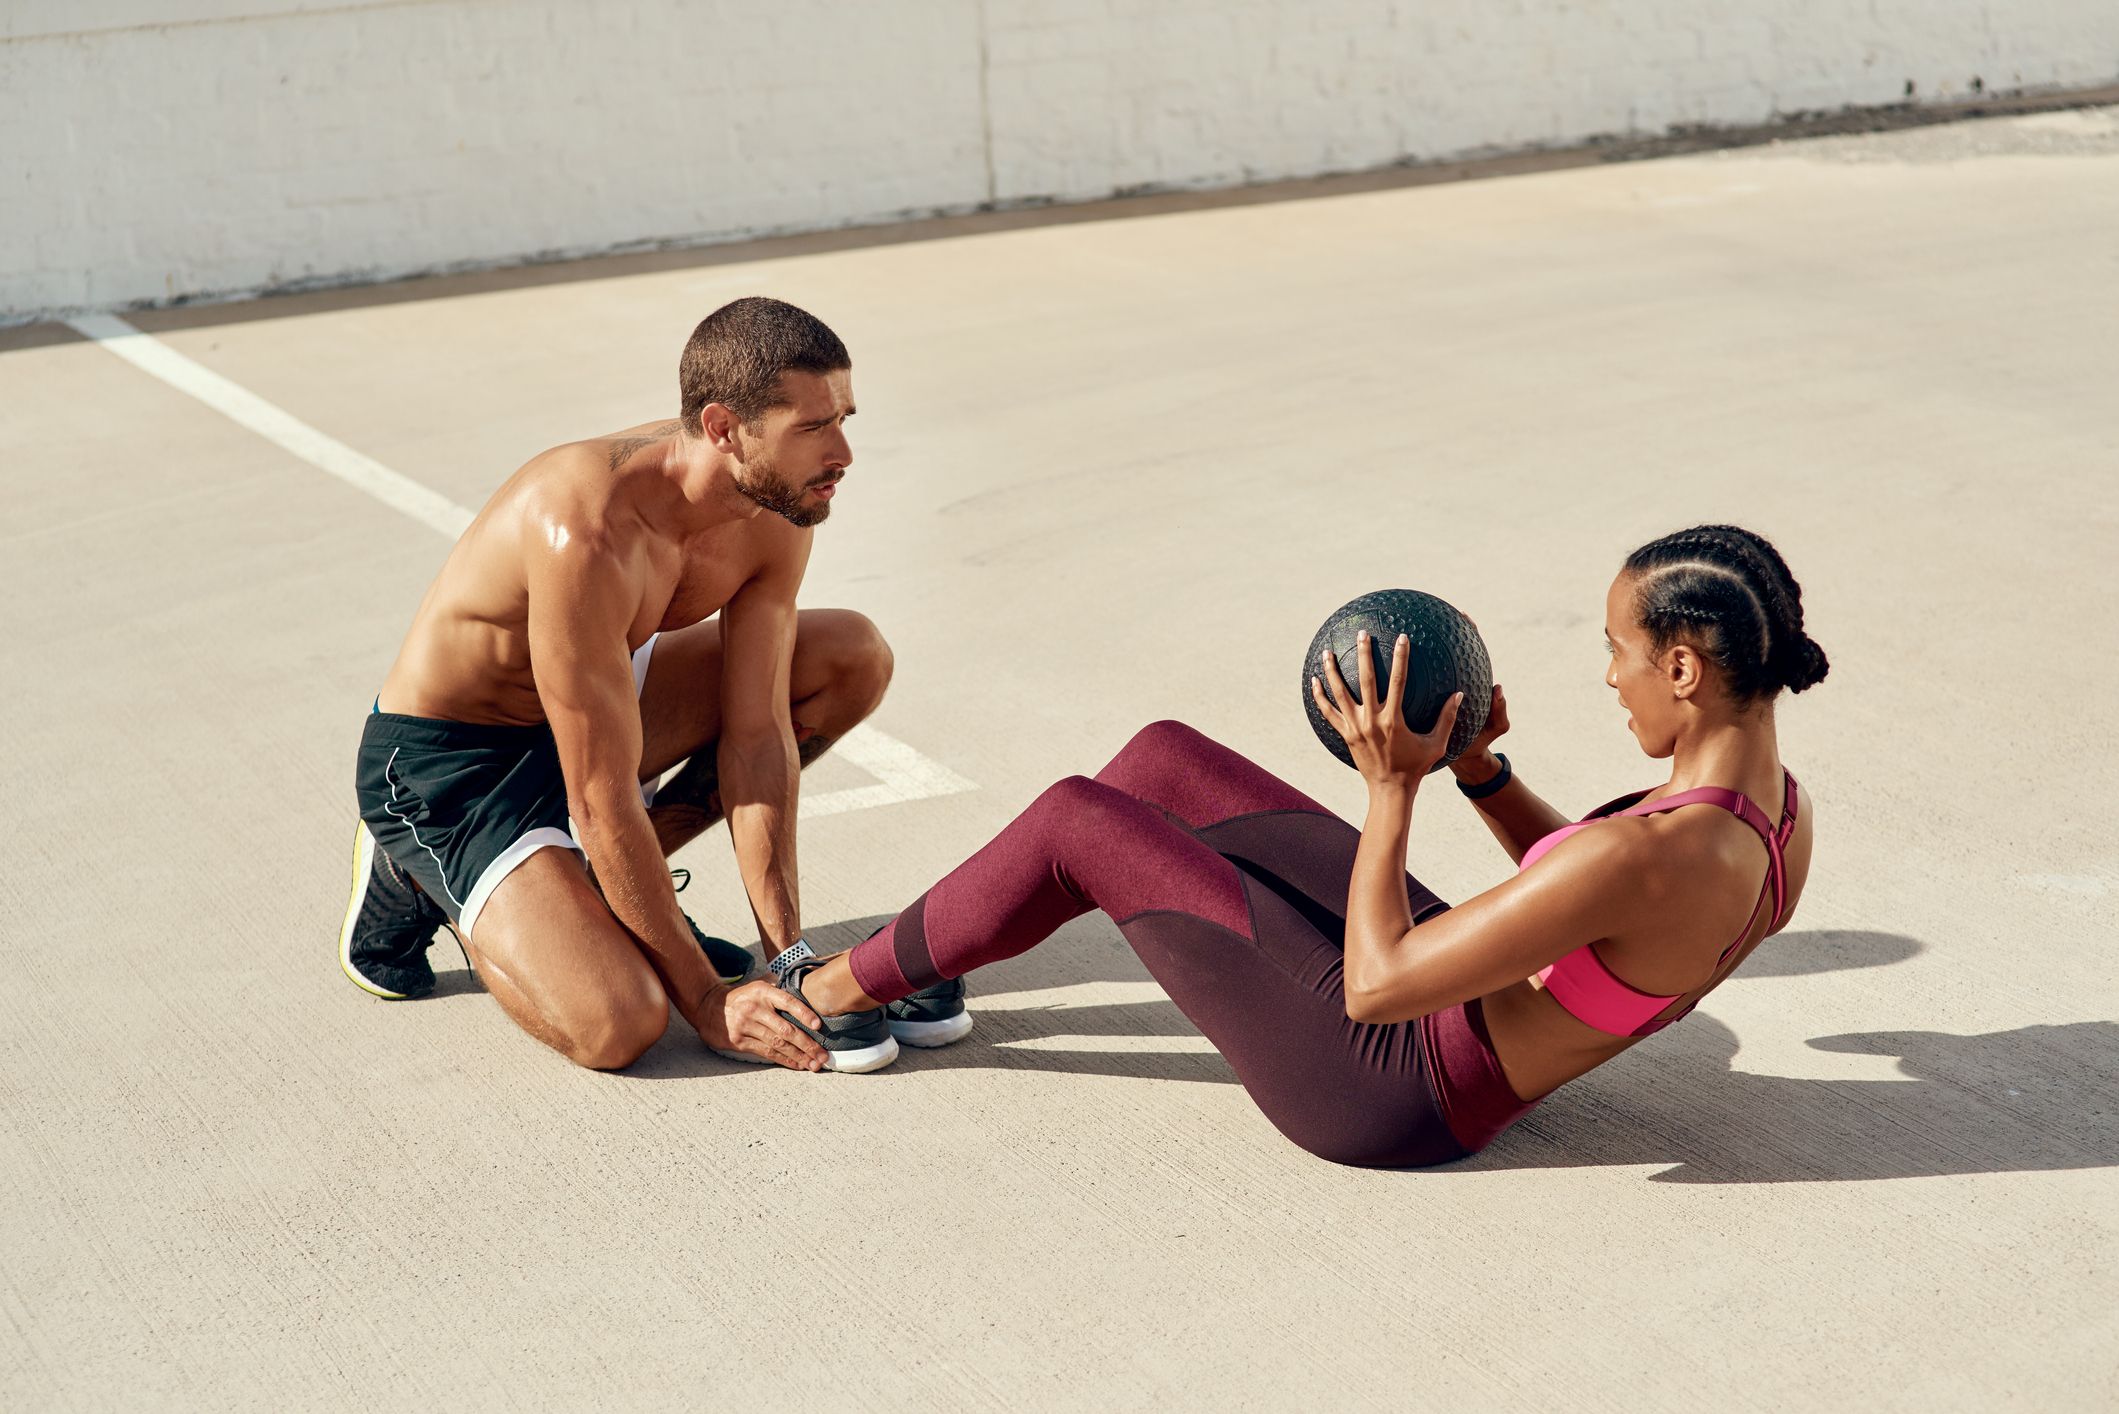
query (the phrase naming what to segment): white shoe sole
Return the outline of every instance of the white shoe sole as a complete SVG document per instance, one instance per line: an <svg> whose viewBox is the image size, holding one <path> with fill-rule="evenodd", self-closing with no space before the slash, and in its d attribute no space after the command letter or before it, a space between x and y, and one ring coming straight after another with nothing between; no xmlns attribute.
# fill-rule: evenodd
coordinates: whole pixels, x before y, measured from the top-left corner
<svg viewBox="0 0 2119 1414"><path fill-rule="evenodd" d="M902 1044L918 1048L936 1048L955 1043L970 1033L974 1024L972 1014L966 1011L944 1020L934 1021L889 1020L888 1025L892 1037Z"/></svg>
<svg viewBox="0 0 2119 1414"><path fill-rule="evenodd" d="M390 991L371 982L358 973L352 964L351 946L355 929L372 873L373 857L376 846L372 834L363 820L357 826L353 855L353 871L350 901L342 925L340 943L340 964L345 975L358 986L370 994L386 1000L405 1000L407 995Z"/></svg>
<svg viewBox="0 0 2119 1414"><path fill-rule="evenodd" d="M850 1051L827 1052L826 1070L850 1074L865 1074L885 1068L898 1059L900 1052L897 1040L894 1036L872 1046ZM712 1047L716 1054L733 1061L763 1065L774 1065L778 1063L765 1057Z"/></svg>
<svg viewBox="0 0 2119 1414"><path fill-rule="evenodd" d="M894 1036L887 1036L879 1044L853 1051L827 1052L827 1068L841 1073L862 1074L883 1069L898 1060L900 1052L898 1041Z"/></svg>

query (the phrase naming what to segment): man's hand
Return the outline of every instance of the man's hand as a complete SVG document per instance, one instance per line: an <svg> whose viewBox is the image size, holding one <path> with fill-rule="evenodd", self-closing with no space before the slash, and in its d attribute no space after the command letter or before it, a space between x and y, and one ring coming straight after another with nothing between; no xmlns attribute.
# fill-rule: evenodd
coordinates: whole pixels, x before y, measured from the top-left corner
<svg viewBox="0 0 2119 1414"><path fill-rule="evenodd" d="M779 1013L784 1012L813 1027L821 1027L821 1020L799 998L762 979L732 988L717 985L702 998L692 1022L709 1047L757 1057L791 1069L821 1071L826 1055L814 1039Z"/></svg>

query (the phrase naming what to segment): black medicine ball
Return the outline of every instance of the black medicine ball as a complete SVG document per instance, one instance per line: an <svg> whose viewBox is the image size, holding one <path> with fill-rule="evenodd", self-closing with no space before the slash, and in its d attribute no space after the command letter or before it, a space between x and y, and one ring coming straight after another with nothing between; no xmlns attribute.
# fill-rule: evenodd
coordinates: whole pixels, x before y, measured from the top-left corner
<svg viewBox="0 0 2119 1414"><path fill-rule="evenodd" d="M1388 589L1361 595L1329 616L1311 642L1301 678L1304 709L1319 740L1344 764L1353 765L1347 743L1319 710L1311 694L1311 680L1322 673L1322 657L1328 649L1336 659L1351 697L1360 700L1358 633L1369 631L1378 693L1387 692L1396 638L1402 633L1410 638L1406 686L1402 704L1404 720L1416 732L1432 730L1448 697L1461 690L1465 695L1444 756L1435 770L1455 760L1485 727L1492 705L1492 671L1486 647L1471 620L1445 600L1416 590Z"/></svg>

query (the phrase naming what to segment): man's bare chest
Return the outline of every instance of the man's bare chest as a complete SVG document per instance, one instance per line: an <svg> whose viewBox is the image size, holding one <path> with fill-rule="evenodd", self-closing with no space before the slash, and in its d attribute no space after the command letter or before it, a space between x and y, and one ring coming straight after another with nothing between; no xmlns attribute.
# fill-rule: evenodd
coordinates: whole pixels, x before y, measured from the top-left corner
<svg viewBox="0 0 2119 1414"><path fill-rule="evenodd" d="M726 606L750 575L749 565L732 562L729 556L688 555L657 578L643 604L641 614L634 626L635 647L653 633L675 630L702 621Z"/></svg>

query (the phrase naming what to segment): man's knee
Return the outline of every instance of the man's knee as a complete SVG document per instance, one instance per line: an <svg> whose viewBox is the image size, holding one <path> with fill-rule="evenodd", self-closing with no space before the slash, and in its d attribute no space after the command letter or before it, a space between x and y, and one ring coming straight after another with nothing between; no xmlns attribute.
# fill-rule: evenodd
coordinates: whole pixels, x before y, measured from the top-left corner
<svg viewBox="0 0 2119 1414"><path fill-rule="evenodd" d="M865 686L878 701L894 675L894 655L886 639L872 620L855 611L843 611L841 661L846 676Z"/></svg>
<svg viewBox="0 0 2119 1414"><path fill-rule="evenodd" d="M618 1070L633 1064L660 1039L668 1026L668 1000L658 981L651 976L587 1000L570 1019L559 1047L577 1065L596 1070Z"/></svg>
<svg viewBox="0 0 2119 1414"><path fill-rule="evenodd" d="M804 639L814 639L797 650L817 652L834 691L870 710L880 702L893 677L895 656L879 628L866 616L854 610L818 610L813 625L805 624Z"/></svg>

